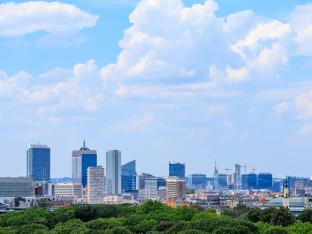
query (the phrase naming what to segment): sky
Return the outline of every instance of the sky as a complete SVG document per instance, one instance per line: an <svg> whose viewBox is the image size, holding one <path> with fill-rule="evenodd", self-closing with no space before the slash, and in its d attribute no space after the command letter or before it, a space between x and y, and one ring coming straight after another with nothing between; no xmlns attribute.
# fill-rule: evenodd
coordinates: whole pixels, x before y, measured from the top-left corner
<svg viewBox="0 0 312 234"><path fill-rule="evenodd" d="M79 0L49 1L0 1L0 176L26 176L26 151L29 143L48 144L51 149L51 177L71 176L71 151L80 148L84 139L88 147L98 150L98 164L105 166L105 152L112 149L122 150L122 163L136 159L138 173L147 172L160 176L168 175L168 161L178 161L186 163L186 173L201 173L212 174L216 158L219 171L234 167L235 162L246 166L247 171L272 172L275 177L290 175L311 176L312 148L312 2L307 0L150 0Z"/></svg>

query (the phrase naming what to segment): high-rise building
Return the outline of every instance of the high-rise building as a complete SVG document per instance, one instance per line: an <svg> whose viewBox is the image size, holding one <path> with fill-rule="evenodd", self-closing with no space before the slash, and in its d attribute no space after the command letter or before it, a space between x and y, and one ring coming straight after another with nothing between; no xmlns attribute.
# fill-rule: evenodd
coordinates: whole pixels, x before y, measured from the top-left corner
<svg viewBox="0 0 312 234"><path fill-rule="evenodd" d="M88 176L87 183L87 203L92 204L99 204L103 203L104 189L104 168L100 166L96 167L89 167L87 172Z"/></svg>
<svg viewBox="0 0 312 234"><path fill-rule="evenodd" d="M241 178L242 180L241 175L241 165L237 164L235 164L234 180L234 189L238 190L242 189L241 188L242 183Z"/></svg>
<svg viewBox="0 0 312 234"><path fill-rule="evenodd" d="M145 180L148 178L154 178L154 176L150 174L144 173L143 173L137 177L139 177L138 189L141 190L145 188Z"/></svg>
<svg viewBox="0 0 312 234"><path fill-rule="evenodd" d="M28 177L0 177L0 197L31 197L33 196L34 184L32 179Z"/></svg>
<svg viewBox="0 0 312 234"><path fill-rule="evenodd" d="M121 152L118 150L111 150L106 153L106 193L109 195L116 195L121 194Z"/></svg>
<svg viewBox="0 0 312 234"><path fill-rule="evenodd" d="M190 187L196 190L206 190L206 174L191 174L190 177Z"/></svg>
<svg viewBox="0 0 312 234"><path fill-rule="evenodd" d="M96 167L97 165L97 155L96 150L91 150L87 148L84 140L83 145L83 147L78 150L74 150L72 153L72 178L74 183L81 183L83 187L86 187L87 183L87 171L88 167Z"/></svg>
<svg viewBox="0 0 312 234"><path fill-rule="evenodd" d="M137 190L137 177L136 166L136 162L137 161L133 160L121 166L121 174L122 192L131 191Z"/></svg>
<svg viewBox="0 0 312 234"><path fill-rule="evenodd" d="M272 190L273 183L272 174L270 173L259 173L258 178L258 188L261 189L265 189Z"/></svg>
<svg viewBox="0 0 312 234"><path fill-rule="evenodd" d="M35 181L49 181L50 179L50 149L47 145L35 144L30 144L28 149L27 150L27 177L31 178Z"/></svg>
<svg viewBox="0 0 312 234"><path fill-rule="evenodd" d="M253 173L248 173L250 174L243 174L242 177L242 189L244 190L253 189L257 189L258 186L256 185L258 184L257 179L257 174Z"/></svg>
<svg viewBox="0 0 312 234"><path fill-rule="evenodd" d="M168 177L167 180L167 193L168 199L181 200L182 200L185 198L186 192L186 183L185 179L181 179L177 177Z"/></svg>
<svg viewBox="0 0 312 234"><path fill-rule="evenodd" d="M215 188L217 190L224 190L228 189L228 185L227 181L228 176L225 174L219 173L221 174L217 174L216 177L217 182Z"/></svg>
<svg viewBox="0 0 312 234"><path fill-rule="evenodd" d="M185 164L178 162L169 162L169 177L177 177L181 179L185 179Z"/></svg>

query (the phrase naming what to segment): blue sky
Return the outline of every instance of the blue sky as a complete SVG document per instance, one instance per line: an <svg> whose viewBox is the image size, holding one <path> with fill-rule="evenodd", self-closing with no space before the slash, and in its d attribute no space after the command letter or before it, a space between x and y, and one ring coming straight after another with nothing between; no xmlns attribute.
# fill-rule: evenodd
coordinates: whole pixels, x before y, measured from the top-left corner
<svg viewBox="0 0 312 234"><path fill-rule="evenodd" d="M158 175L167 175L168 161L181 161L186 163L187 173L198 172L212 174L215 157L220 168L233 168L234 163L246 164L249 169L272 172L276 176L295 175L310 176L312 141L312 88L311 75L312 69L312 4L304 0L251 1L247 0L209 0L205 1L187 0L74 0L68 1L18 1L14 2L0 1L0 140L1 153L0 176L17 176L26 174L26 149L28 144L39 141L50 146L52 153L52 177L71 176L71 151L80 147L85 137L88 146L98 150L99 163L105 165L105 151L116 148L122 150L123 163L136 158L139 172L148 172Z"/></svg>

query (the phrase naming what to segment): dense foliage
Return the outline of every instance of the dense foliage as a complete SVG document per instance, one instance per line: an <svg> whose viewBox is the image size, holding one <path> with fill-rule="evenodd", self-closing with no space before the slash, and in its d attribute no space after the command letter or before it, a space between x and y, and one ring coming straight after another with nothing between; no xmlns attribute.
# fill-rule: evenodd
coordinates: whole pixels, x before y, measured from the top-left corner
<svg viewBox="0 0 312 234"><path fill-rule="evenodd" d="M311 210L306 210L296 219L288 210L283 208L279 209L270 208L265 210L257 209L250 209L244 206L239 206L234 209L224 209L220 216L213 210L205 211L199 208L193 207L187 207L171 208L158 202L149 201L144 204L138 206L122 205L101 205L93 206L87 205L73 206L52 211L45 209L33 209L16 212L11 212L0 215L0 234L28 234L32 233L37 234L129 234L133 233L164 234L209 234L298 234L312 234L312 214Z"/></svg>

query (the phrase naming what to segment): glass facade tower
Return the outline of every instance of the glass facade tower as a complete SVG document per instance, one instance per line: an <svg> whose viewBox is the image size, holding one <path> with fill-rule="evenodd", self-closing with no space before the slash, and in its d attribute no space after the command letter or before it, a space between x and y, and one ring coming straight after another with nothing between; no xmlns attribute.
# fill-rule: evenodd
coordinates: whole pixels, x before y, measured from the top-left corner
<svg viewBox="0 0 312 234"><path fill-rule="evenodd" d="M34 144L30 144L28 149L27 150L27 177L31 178L35 181L50 181L50 148L46 145Z"/></svg>
<svg viewBox="0 0 312 234"><path fill-rule="evenodd" d="M137 189L136 187L137 181L136 162L137 161L133 160L121 166L121 175L122 191L124 192L129 191L133 191Z"/></svg>
<svg viewBox="0 0 312 234"><path fill-rule="evenodd" d="M83 187L86 187L87 183L87 171L89 167L96 167L97 165L97 155L96 150L91 150L85 146L85 142L84 141L83 147L78 150L74 150L72 153L72 178L74 183L81 183Z"/></svg>
<svg viewBox="0 0 312 234"><path fill-rule="evenodd" d="M169 162L169 177L177 177L181 179L185 179L185 164L178 162L172 162L174 163Z"/></svg>
<svg viewBox="0 0 312 234"><path fill-rule="evenodd" d="M110 195L116 195L121 194L121 152L118 150L111 150L106 153L106 193Z"/></svg>

